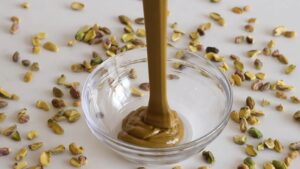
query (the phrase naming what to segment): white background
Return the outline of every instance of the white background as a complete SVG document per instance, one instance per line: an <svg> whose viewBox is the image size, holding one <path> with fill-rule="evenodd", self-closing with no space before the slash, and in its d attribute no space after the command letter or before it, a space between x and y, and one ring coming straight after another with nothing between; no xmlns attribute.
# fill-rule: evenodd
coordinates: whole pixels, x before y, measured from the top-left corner
<svg viewBox="0 0 300 169"><path fill-rule="evenodd" d="M30 143L25 138L25 133L32 129L37 129L41 134L37 140L45 143L44 150L60 144L67 145L73 141L87 148L85 154L88 158L88 165L84 168L93 169L99 168L130 169L140 166L129 162L120 157L106 147L92 135L87 127L83 118L75 124L62 123L65 130L64 136L54 135L47 127L46 121L54 114L55 110L44 112L35 108L33 103L40 98L51 102L51 90L55 83L55 79L62 73L66 74L69 81L84 81L88 74L84 73L78 74L70 72L70 65L90 58L93 50L105 55L100 45L92 46L80 43L71 48L66 46L67 41L73 38L76 31L83 25L97 23L108 27L119 37L122 31L122 26L118 21L117 16L123 14L133 18L142 16L142 0L112 0L108 1L84 0L86 7L82 12L73 11L69 8L71 0L28 1L31 7L27 10L20 8L19 4L24 1L12 0L0 0L0 86L20 96L20 101L9 101L9 106L0 112L7 112L8 118L5 122L0 124L0 130L16 122L16 115L18 110L24 107L28 108L31 118L29 124L17 125L23 138L22 142L16 143L0 135L0 147L8 146L14 150L10 156L0 158L0 169L11 168L16 150ZM276 38L271 36L272 29L279 25L284 25L293 30L300 32L299 11L300 1L292 0L224 0L218 4L212 4L207 0L169 0L169 6L170 12L169 23L178 22L180 29L186 32L194 31L199 24L209 21L208 12L220 12L227 21L227 27L221 27L213 23L213 27L201 40L205 46L217 46L226 58L233 53L239 55L243 60L247 70L254 70L251 60L244 55L246 51L252 49L262 49L270 39L275 39L277 43L277 48L289 58L290 63L300 64L299 51L300 42L299 38L294 39ZM234 110L244 105L245 98L249 95L253 96L257 102L266 97L271 101L271 106L267 108L256 107L265 111L266 116L261 119L261 124L257 126L264 134L264 138L278 138L285 146L285 151L281 154L266 150L254 158L260 169L265 161L275 159L282 159L287 155L289 142L300 141L300 125L293 121L292 116L295 111L299 109L299 105L292 104L288 101L277 99L272 92L253 92L249 90L249 84L239 88L234 87ZM232 136L240 133L237 125L230 121L223 133L207 148L215 154L216 162L210 168L221 169L233 169L246 157L243 146L238 146L232 143ZM262 71L267 73L267 80L272 81L283 79L289 84L295 85L297 89L287 94L300 96L299 85L299 68L290 76L283 74L284 65L279 64L274 58L261 56L264 66ZM48 39L58 44L61 49L59 53L52 53L44 50L38 55L31 54L31 37L38 32L48 32ZM17 50L21 53L21 58L40 62L41 71L34 73L33 81L29 84L22 82L22 77L27 69L22 66L11 61L11 54ZM250 16L258 19L253 35L256 39L255 45L236 45L232 42L234 36L248 34L243 31L243 27ZM67 152L62 155L54 156L49 169L61 168L66 169L70 168L67 162L71 156ZM179 164L186 168L196 168L205 164L200 155L195 156ZM20 30L16 35L9 34L10 17L14 15L19 16L21 21ZM240 15L234 14L229 10L234 6L243 6L249 5L253 8L250 12ZM30 152L27 161L32 165L38 162L39 154L42 150L35 152ZM285 107L285 112L278 112L273 108L281 102ZM298 169L300 165L300 157L292 163L291 169ZM171 168L173 166L150 166L146 168ZM178 47L185 47L186 40L178 43ZM257 140L249 139L249 143L257 144ZM65 92L67 100L71 101Z"/></svg>

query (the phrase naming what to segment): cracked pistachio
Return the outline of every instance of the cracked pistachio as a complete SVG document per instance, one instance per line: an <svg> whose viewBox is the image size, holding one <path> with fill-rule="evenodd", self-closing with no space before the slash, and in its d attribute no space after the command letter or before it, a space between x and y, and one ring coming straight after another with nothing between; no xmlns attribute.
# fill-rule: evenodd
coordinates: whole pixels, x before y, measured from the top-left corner
<svg viewBox="0 0 300 169"><path fill-rule="evenodd" d="M71 143L69 146L69 150L72 155L79 155L84 153L84 148L81 146L79 146L75 143Z"/></svg>
<svg viewBox="0 0 300 169"><path fill-rule="evenodd" d="M20 149L17 153L15 157L16 162L17 161L20 161L24 159L27 155L28 151L27 151L26 147L24 147Z"/></svg>
<svg viewBox="0 0 300 169"><path fill-rule="evenodd" d="M36 107L39 109L46 111L49 111L50 109L50 108L47 102L46 102L42 100L38 100L36 103Z"/></svg>

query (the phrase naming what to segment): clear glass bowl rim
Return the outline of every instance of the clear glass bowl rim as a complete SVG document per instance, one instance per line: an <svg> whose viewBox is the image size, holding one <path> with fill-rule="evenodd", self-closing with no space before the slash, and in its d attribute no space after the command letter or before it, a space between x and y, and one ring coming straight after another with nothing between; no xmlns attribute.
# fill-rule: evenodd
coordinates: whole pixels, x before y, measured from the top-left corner
<svg viewBox="0 0 300 169"><path fill-rule="evenodd" d="M114 58L108 58L91 72L88 76L83 86L81 102L82 102L82 107L87 125L93 132L97 132L106 139L115 144L123 148L130 149L132 151L153 153L158 152L169 152L181 150L188 149L203 142L212 135L216 133L228 123L231 109L233 102L233 95L231 86L229 82L224 73L207 59L199 55L192 53L185 49L185 52L203 61L204 61L218 71L222 77L222 80L225 82L223 86L226 89L228 89L226 98L227 102L225 106L224 111L226 114L219 124L211 130L204 135L192 141L174 146L175 147L159 148L149 148L137 146L133 145L111 137L102 131L99 126L95 125L93 121L89 115L90 113L87 102L88 102L88 98L86 98L87 94L87 87L89 83L94 76L96 72L100 70L104 64L105 65ZM138 48L140 49L135 49L121 53L113 57L122 57L123 55L127 55L131 52L139 50L147 50L147 48ZM179 50L183 50L175 47L168 47L168 48L173 48ZM168 61L172 60L176 60L178 59L172 58L173 59L168 58ZM192 63L196 65L198 64Z"/></svg>

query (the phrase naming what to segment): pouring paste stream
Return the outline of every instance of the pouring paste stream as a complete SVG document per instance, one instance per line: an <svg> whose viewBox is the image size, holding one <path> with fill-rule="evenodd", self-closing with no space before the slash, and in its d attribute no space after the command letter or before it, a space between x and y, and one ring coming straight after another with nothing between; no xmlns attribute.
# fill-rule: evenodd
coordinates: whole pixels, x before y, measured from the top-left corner
<svg viewBox="0 0 300 169"><path fill-rule="evenodd" d="M181 119L178 117L177 113L169 108L167 99L166 84L167 44L167 0L143 0L146 33L149 75L150 89L150 95L148 107L141 107L129 114L122 122L122 129L118 135L119 139L132 144L144 147L155 148L171 147L180 143L184 135L184 126Z"/></svg>

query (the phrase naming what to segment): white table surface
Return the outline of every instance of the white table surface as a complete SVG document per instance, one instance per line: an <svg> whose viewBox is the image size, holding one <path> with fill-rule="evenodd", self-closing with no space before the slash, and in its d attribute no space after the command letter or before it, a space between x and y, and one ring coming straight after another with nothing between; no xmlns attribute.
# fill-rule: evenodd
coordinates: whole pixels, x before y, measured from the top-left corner
<svg viewBox="0 0 300 169"><path fill-rule="evenodd" d="M117 20L118 15L124 14L132 18L142 16L142 0L112 0L108 1L84 0L86 7L82 12L73 11L68 7L72 1L65 0L37 1L29 0L30 6L28 10L20 8L19 4L24 1L16 0L0 0L0 86L21 96L20 101L9 101L9 107L0 110L8 114L8 119L0 125L1 129L16 122L16 114L18 110L24 107L28 108L31 118L29 123L23 125L17 124L23 138L22 142L17 143L0 135L0 147L8 146L14 150L12 154L6 157L0 157L0 169L11 168L16 150L21 147L30 144L24 137L25 133L32 129L37 129L41 134L37 141L45 142L44 150L59 144L67 144L75 142L85 147L89 165L83 168L94 169L104 168L125 169L131 169L141 166L127 161L117 155L96 139L89 130L83 118L75 124L63 124L65 131L64 137L55 135L47 128L46 121L56 111L44 112L35 108L33 103L40 98L51 102L51 90L55 83L55 79L62 73L67 75L68 80L83 82L88 74L84 73L77 74L70 72L70 64L91 58L91 52L96 51L104 55L102 48L98 46L90 46L79 42L72 48L66 46L67 41L73 38L76 31L83 25L97 23L111 28L115 35L120 36L123 27ZM223 55L227 57L233 53L240 56L248 70L253 70L252 61L245 56L245 51L252 49L262 49L270 39L276 39L278 49L288 57L291 63L300 65L299 52L300 41L299 37L295 39L277 38L272 37L271 32L273 28L279 25L284 25L293 30L300 32L299 11L300 1L266 0L223 0L218 4L209 3L209 0L192 0L188 1L176 0L169 0L169 8L172 14L169 18L170 23L176 21L182 30L188 32L195 30L198 25L211 20L207 16L209 12L220 12L227 21L227 27L221 27L213 23L213 28L201 40L205 46L217 46ZM265 161L275 159L283 159L287 154L288 150L287 145L291 142L300 141L300 125L293 121L292 116L295 111L299 109L299 105L292 104L288 101L275 98L272 92L254 92L245 87L234 87L234 109L241 107L244 103L245 98L249 95L253 96L257 102L266 97L271 101L271 106L267 108L256 107L266 112L266 116L262 118L261 124L256 126L264 132L264 138L278 138L285 146L285 151L281 154L270 151L264 151L254 158L260 169ZM237 125L230 121L222 134L211 144L206 148L214 153L217 162L210 167L216 169L233 169L246 157L243 147L233 144L232 136L240 133ZM261 56L261 60L265 63L262 71L267 72L267 80L273 81L281 79L296 86L295 90L288 94L300 96L299 86L300 88L299 67L293 74L288 76L283 73L284 66L280 64L274 59ZM38 55L31 54L31 37L38 32L48 32L48 40L57 43L61 49L59 53L52 53L44 50ZM32 83L24 83L21 78L26 71L24 67L11 61L11 54L17 50L21 53L21 58L39 62L42 70L35 74ZM257 17L258 21L253 35L256 39L255 45L237 45L232 42L234 36L248 34L243 31L243 27L246 23L246 18ZM53 157L49 169L64 169L73 168L68 165L69 153ZM205 164L200 155L196 155L180 163L185 168L196 168ZM19 16L21 20L20 30L16 35L12 35L8 32L11 23L9 18L14 15ZM253 10L241 15L234 14L229 10L234 6L243 6L250 5ZM38 162L39 154L42 150L34 152L29 152L27 159L30 165ZM286 107L284 112L277 112L273 107L281 102ZM291 169L299 169L300 163L300 157L291 164ZM169 166L149 166L146 168L170 168L175 165ZM257 143L258 141L250 139L250 143ZM177 45L184 46L184 40Z"/></svg>

